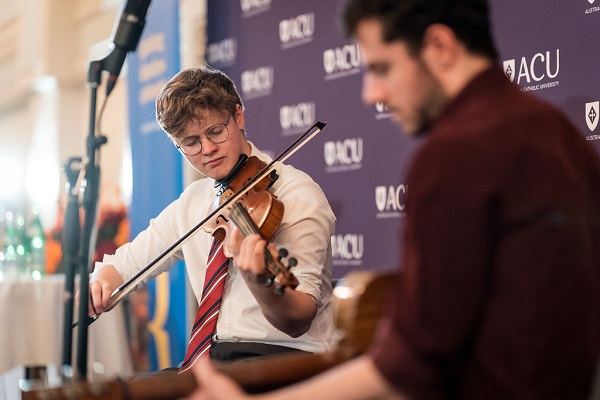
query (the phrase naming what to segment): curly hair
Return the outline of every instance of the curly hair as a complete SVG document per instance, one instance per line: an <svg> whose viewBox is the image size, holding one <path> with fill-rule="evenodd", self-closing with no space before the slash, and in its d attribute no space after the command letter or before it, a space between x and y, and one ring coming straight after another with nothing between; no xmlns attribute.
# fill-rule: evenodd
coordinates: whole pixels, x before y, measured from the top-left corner
<svg viewBox="0 0 600 400"><path fill-rule="evenodd" d="M244 109L242 101L234 83L226 74L209 66L185 69L177 74L163 87L156 100L156 120L164 131L175 139L181 135L186 124L190 121L201 118L198 113L201 109L208 109L220 112L226 112L232 115L236 112L237 103Z"/></svg>

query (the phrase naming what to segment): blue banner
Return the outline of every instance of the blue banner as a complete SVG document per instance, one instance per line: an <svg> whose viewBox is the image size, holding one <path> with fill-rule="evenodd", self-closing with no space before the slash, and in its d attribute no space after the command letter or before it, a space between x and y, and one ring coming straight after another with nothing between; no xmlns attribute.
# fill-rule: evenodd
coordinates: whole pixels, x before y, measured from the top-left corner
<svg viewBox="0 0 600 400"><path fill-rule="evenodd" d="M148 226L149 220L157 215L162 209L179 196L183 188L182 159L175 147L171 145L155 120L155 99L163 85L180 70L178 1L169 0L153 0L147 15L145 28L136 52L128 55L128 69L129 117L131 140L133 179L132 206L130 212L132 235L136 235ZM186 310L186 282L184 265L180 262L167 273L162 274L148 285L150 314L148 326L150 337L148 352L151 368L155 370L177 365L184 358L187 341Z"/></svg>

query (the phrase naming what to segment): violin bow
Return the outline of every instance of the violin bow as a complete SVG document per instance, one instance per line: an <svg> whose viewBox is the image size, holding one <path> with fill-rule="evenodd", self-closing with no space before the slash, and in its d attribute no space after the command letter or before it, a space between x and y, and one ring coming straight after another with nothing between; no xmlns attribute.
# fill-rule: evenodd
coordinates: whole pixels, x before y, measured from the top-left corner
<svg viewBox="0 0 600 400"><path fill-rule="evenodd" d="M250 180L237 192L222 203L207 216L138 272L114 291L109 299L105 312L112 310L116 305L138 285L160 266L164 260L171 256L185 244L191 237L195 233L207 223L211 219L223 209L241 199L246 192L251 189L272 171L276 162L284 162L313 138L326 126L327 122L316 121L312 126L281 153L276 157L260 172L255 177ZM88 317L85 322L88 326L98 319L101 314L95 314ZM75 328L79 325L79 321L74 321L71 328Z"/></svg>

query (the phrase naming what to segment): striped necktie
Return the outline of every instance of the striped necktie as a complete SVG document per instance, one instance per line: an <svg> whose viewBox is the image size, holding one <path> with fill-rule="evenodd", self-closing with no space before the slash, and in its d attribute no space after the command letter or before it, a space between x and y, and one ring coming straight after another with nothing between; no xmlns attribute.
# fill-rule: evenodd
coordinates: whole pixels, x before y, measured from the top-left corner
<svg viewBox="0 0 600 400"><path fill-rule="evenodd" d="M209 254L203 290L201 298L184 361L179 371L180 373L185 371L192 367L196 360L203 355L208 355L211 346L212 338L216 325L227 274L229 259L224 255L222 243L215 238L213 241Z"/></svg>

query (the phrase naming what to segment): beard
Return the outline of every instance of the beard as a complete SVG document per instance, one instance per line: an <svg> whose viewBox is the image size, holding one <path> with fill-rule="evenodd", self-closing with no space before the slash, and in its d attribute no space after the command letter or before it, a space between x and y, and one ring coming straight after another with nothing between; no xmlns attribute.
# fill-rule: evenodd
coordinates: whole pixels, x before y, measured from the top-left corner
<svg viewBox="0 0 600 400"><path fill-rule="evenodd" d="M435 123L449 100L448 95L446 94L437 78L435 78L423 61L420 62L423 73L423 83L424 94L415 111L415 121L413 135L417 137L421 137L427 134L431 128Z"/></svg>

